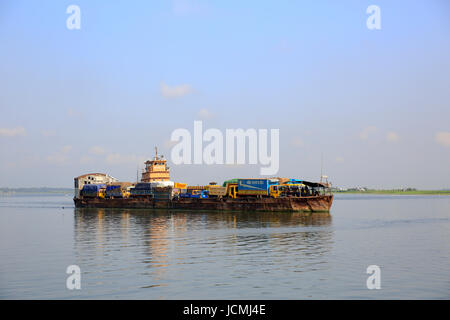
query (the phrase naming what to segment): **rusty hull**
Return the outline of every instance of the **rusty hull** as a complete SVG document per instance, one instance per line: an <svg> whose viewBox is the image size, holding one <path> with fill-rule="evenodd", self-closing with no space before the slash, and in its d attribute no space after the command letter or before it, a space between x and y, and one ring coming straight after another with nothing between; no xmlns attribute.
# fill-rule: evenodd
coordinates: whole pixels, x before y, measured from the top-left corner
<svg viewBox="0 0 450 320"><path fill-rule="evenodd" d="M204 210L208 211L212 210L227 211L273 211L310 212L329 212L333 199L333 195L320 195L322 196L302 197L276 198L251 198L253 197L233 199L229 198L218 199L208 198L204 199L198 198L186 198L170 200L156 200L147 198L107 199L92 198L90 199L80 199L74 198L75 207L80 208L128 208L163 209L198 210Z"/></svg>

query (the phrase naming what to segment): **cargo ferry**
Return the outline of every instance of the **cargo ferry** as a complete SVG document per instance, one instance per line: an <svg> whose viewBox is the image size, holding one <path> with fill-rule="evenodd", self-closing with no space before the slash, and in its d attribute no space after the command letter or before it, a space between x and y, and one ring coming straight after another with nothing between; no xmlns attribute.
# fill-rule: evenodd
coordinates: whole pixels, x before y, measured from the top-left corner
<svg viewBox="0 0 450 320"><path fill-rule="evenodd" d="M82 175L74 179L75 189L74 203L77 208L133 208L156 209L243 211L283 211L306 212L329 212L332 204L333 198L328 181L322 182L313 182L291 178L233 179L225 181L221 186L212 181L209 185L199 186L190 186L186 184L170 181L170 171L166 160L163 156L159 156L155 147L156 154L153 159L145 162L145 168L142 173L141 181L136 183L122 182L104 173L92 173Z"/></svg>

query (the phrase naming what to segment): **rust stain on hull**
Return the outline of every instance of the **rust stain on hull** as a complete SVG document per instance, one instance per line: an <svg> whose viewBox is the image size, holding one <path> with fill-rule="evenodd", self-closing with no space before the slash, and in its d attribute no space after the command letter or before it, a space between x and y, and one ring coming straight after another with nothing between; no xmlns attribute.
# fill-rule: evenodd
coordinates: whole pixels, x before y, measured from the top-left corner
<svg viewBox="0 0 450 320"><path fill-rule="evenodd" d="M148 198L106 199L100 199L96 198L88 199L74 199L75 207L80 208L134 208L157 209L203 210L236 211L267 211L316 212L329 212L333 199L333 195L321 195L323 196L282 198L243 198L233 199L229 198L219 199L203 199L193 198L170 200L156 200Z"/></svg>

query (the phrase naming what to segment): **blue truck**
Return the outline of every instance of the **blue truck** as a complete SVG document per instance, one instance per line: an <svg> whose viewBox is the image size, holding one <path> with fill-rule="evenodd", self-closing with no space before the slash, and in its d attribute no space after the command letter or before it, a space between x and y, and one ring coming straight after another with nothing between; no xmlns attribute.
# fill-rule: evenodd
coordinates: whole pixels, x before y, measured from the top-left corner
<svg viewBox="0 0 450 320"><path fill-rule="evenodd" d="M209 191L207 190L191 190L188 192L184 193L180 193L179 196L181 198L208 198L209 196Z"/></svg>
<svg viewBox="0 0 450 320"><path fill-rule="evenodd" d="M238 179L238 191L237 191L239 196L269 196L269 190L270 186L278 184L278 181L274 180L266 179Z"/></svg>

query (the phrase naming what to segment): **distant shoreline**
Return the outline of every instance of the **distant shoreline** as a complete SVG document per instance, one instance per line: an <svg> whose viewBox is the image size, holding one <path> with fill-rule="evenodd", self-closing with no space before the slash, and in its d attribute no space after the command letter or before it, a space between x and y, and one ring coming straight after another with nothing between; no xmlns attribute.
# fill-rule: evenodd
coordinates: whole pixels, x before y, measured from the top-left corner
<svg viewBox="0 0 450 320"><path fill-rule="evenodd" d="M74 190L73 188L52 188L45 187L41 188L0 188L0 196L19 194L73 194Z"/></svg>

